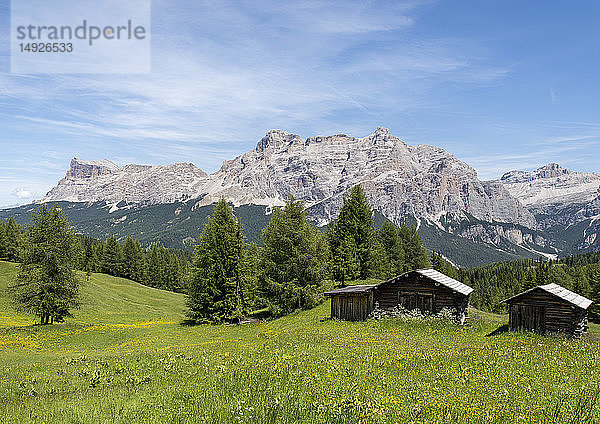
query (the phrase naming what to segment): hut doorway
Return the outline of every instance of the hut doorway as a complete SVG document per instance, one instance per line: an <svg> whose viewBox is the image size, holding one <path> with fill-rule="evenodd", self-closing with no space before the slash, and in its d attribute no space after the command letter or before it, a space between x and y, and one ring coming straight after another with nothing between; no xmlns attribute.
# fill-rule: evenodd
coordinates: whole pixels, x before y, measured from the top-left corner
<svg viewBox="0 0 600 424"><path fill-rule="evenodd" d="M514 311L511 311L510 318L512 322L509 323L509 327L516 330L537 331L541 333L545 333L546 309L544 306L527 305L519 304L513 305Z"/></svg>
<svg viewBox="0 0 600 424"><path fill-rule="evenodd" d="M424 313L425 312L433 312L433 295L434 294L430 293L399 292L399 299L398 303L406 310L413 310L417 309Z"/></svg>

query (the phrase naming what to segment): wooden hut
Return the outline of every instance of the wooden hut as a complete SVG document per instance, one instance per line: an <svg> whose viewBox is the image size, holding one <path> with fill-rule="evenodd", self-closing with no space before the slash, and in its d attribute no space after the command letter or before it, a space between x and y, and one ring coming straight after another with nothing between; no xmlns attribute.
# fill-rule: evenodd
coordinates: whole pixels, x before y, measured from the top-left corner
<svg viewBox="0 0 600 424"><path fill-rule="evenodd" d="M465 324L468 317L468 302L469 296L473 289L466 285L433 269L422 269L405 273L380 284L376 288L374 296L375 301L382 310L391 310L399 305L408 310L418 309L422 312L438 313L444 308L454 311L457 323Z"/></svg>
<svg viewBox="0 0 600 424"><path fill-rule="evenodd" d="M365 320L375 307L385 310L391 310L399 306L409 310L417 309L423 312L438 313L445 308L454 311L457 323L464 324L467 318L468 300L472 288L433 269L422 269L408 272L377 285L350 286L324 293L332 298L331 309L331 317L353 321Z"/></svg>
<svg viewBox="0 0 600 424"><path fill-rule="evenodd" d="M354 286L349 286L324 293L331 298L331 318L342 319L350 321L361 321L366 320L368 316L372 311L374 306L373 299L373 291L376 285L358 285Z"/></svg>
<svg viewBox="0 0 600 424"><path fill-rule="evenodd" d="M548 284L533 288L508 299L502 302L509 304L509 331L535 331L542 334L551 333L562 333L574 338L579 338L588 330L588 320L587 311L592 301L557 284Z"/></svg>

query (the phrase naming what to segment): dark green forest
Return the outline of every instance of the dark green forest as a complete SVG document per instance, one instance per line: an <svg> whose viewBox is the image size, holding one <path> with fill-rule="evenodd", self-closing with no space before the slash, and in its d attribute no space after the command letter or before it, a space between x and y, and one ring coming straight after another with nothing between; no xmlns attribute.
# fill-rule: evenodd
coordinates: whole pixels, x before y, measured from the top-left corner
<svg viewBox="0 0 600 424"><path fill-rule="evenodd" d="M600 302L600 253L589 253L552 260L541 258L506 261L473 268L455 268L440 252L428 250L415 228L404 224L398 227L372 210L361 188L357 185L347 196L339 215L323 232L308 221L304 203L290 197L284 208L276 208L262 232L261 244L249 242L244 235L242 221L234 209L223 201L216 205L203 228L194 251L166 248L157 244L143 248L138 240L128 237L121 243L113 236L100 240L81 235L76 236L74 267L87 273L100 272L133 280L152 287L200 296L196 303L190 302L191 318L203 321L224 321L238 319L254 310L267 309L272 316L284 315L296 309L309 309L323 299L320 294L327 289L342 286L357 280L384 280L413 269L432 267L474 288L470 301L472 306L485 311L507 312L502 300L539 285L555 283L589 298L595 302L591 309L591 319L600 319L600 311L596 304ZM0 258L22 263L24 234L30 226L21 227L13 218L0 222ZM207 306L220 302L226 306L226 311L205 314Z"/></svg>

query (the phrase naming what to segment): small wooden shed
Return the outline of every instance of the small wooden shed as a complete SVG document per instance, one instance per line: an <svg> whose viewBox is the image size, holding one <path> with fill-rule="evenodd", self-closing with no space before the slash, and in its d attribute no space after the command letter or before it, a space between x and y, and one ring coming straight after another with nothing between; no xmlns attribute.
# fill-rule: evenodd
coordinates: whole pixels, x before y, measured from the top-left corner
<svg viewBox="0 0 600 424"><path fill-rule="evenodd" d="M423 312L438 313L445 308L454 311L457 323L465 324L468 314L468 297L474 289L433 269L422 269L405 273L377 285L350 286L324 293L332 299L331 308L331 317L352 321L365 320L376 306L383 310L391 310L399 306L409 310L417 309Z"/></svg>
<svg viewBox="0 0 600 424"><path fill-rule="evenodd" d="M350 321L361 321L366 320L368 316L372 311L374 306L373 299L373 291L376 285L358 285L354 286L349 286L324 293L327 296L331 297L331 318L342 319Z"/></svg>
<svg viewBox="0 0 600 424"><path fill-rule="evenodd" d="M593 301L554 283L535 287L502 302L509 304L509 331L535 331L542 334L551 333L562 333L577 339L581 337L588 329L588 315L587 310Z"/></svg>
<svg viewBox="0 0 600 424"><path fill-rule="evenodd" d="M422 312L427 312L437 314L444 308L454 311L456 322L462 325L466 323L468 316L468 303L469 295L473 292L472 288L434 269L421 269L405 273L380 284L376 288L374 298L379 307L384 310L390 310L399 305L408 310L418 309Z"/></svg>

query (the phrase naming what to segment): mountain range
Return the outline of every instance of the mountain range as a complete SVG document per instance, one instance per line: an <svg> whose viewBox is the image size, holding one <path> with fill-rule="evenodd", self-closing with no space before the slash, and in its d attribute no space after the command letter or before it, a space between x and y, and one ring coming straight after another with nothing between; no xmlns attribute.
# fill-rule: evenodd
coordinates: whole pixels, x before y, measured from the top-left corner
<svg viewBox="0 0 600 424"><path fill-rule="evenodd" d="M441 148L428 145L410 146L384 128L379 128L373 133L360 139L342 134L305 138L280 130L271 130L258 142L255 149L224 163L218 171L209 175L189 162L160 166L127 165L120 167L108 160L89 161L73 158L66 176L39 202L60 202L78 228L91 236L104 237L109 234L131 235L147 243L158 242L174 247L192 247L213 204L222 197L230 201L241 215L249 239L260 243L260 229L265 225L274 206L282 206L289 195L305 201L309 217L317 226L323 226L336 216L346 194L353 185L361 184L381 223L386 218L397 224L404 222L417 226L429 248L439 250L457 265L477 265L492 261L525 257L554 256L600 249L600 174L575 172L551 163L531 172L511 171L494 181L481 181L472 167ZM13 214L25 221L31 205L0 212L0 218Z"/></svg>

